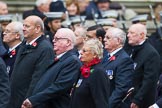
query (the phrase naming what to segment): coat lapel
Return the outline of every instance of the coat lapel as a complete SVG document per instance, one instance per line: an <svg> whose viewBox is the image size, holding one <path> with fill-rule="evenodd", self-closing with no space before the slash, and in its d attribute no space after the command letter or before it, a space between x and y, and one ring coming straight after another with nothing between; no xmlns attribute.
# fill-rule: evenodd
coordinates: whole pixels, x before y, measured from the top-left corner
<svg viewBox="0 0 162 108"><path fill-rule="evenodd" d="M116 58L113 60L110 59L111 57L105 62L103 64L104 67L107 67L108 64L112 63L116 60L118 56L123 50L122 48L121 50L120 50L112 56L114 56Z"/></svg>
<svg viewBox="0 0 162 108"><path fill-rule="evenodd" d="M32 53L36 48L37 50L37 48L42 40L44 39L42 35L41 37L40 37L31 45L26 45L26 41L23 42L19 50L19 52L17 56L17 61L16 59L17 62L21 61L22 58L26 55Z"/></svg>

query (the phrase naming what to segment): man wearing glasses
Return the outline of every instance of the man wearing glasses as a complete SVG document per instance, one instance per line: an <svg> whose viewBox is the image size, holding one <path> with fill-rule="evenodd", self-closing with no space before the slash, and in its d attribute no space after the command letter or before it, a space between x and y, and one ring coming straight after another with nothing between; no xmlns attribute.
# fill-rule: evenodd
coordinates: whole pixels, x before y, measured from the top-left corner
<svg viewBox="0 0 162 108"><path fill-rule="evenodd" d="M7 67L7 72L9 75L10 77L13 69L13 68L17 53L19 49L20 45L22 42L24 37L23 30L23 24L20 22L12 22L10 23L6 26L6 28L4 32L3 31L4 38L3 36L3 41L9 48L5 55L4 54L3 58Z"/></svg>
<svg viewBox="0 0 162 108"><path fill-rule="evenodd" d="M22 108L30 108L34 107L45 108L67 108L69 104L70 100L70 95L71 89L77 80L78 79L79 71L81 64L80 60L74 52L73 50L75 42L75 36L73 31L67 28L62 28L58 30L55 35L53 41L54 50L58 59L54 62L40 79L34 89L32 96L28 97L27 98L23 103Z"/></svg>

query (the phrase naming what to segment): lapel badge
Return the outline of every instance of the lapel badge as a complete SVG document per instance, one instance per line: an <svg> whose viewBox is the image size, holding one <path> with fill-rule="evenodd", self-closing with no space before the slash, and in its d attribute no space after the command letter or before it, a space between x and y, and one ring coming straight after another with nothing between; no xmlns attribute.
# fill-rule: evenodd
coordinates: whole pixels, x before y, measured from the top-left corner
<svg viewBox="0 0 162 108"><path fill-rule="evenodd" d="M111 81L113 78L113 70L106 70L106 73Z"/></svg>
<svg viewBox="0 0 162 108"><path fill-rule="evenodd" d="M10 71L10 66L7 66L7 73L11 72Z"/></svg>
<svg viewBox="0 0 162 108"><path fill-rule="evenodd" d="M81 84L82 83L82 79L79 79L76 85L76 87L79 87Z"/></svg>
<svg viewBox="0 0 162 108"><path fill-rule="evenodd" d="M134 71L136 69L137 65L137 63L134 63Z"/></svg>

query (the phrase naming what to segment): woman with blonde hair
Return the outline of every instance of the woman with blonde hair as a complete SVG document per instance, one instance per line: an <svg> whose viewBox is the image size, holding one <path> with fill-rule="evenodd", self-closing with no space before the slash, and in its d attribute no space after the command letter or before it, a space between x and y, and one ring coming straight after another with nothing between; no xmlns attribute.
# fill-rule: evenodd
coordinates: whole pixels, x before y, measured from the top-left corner
<svg viewBox="0 0 162 108"><path fill-rule="evenodd" d="M81 56L81 58L80 59L83 64L83 65L80 69L81 74L79 79L73 90L71 104L70 103L70 108L108 108L108 104L109 88L109 81L107 76L100 63L101 59L103 55L103 51L102 44L98 39L91 39L87 41L86 41L82 49Z"/></svg>

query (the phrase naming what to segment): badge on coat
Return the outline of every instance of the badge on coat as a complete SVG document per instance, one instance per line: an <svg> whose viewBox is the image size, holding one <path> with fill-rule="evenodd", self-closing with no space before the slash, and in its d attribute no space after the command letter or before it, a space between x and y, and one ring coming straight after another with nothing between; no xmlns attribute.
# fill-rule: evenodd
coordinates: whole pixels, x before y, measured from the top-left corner
<svg viewBox="0 0 162 108"><path fill-rule="evenodd" d="M106 70L106 73L111 81L113 78L113 70Z"/></svg>
<svg viewBox="0 0 162 108"><path fill-rule="evenodd" d="M134 71L136 69L137 65L137 63L134 63Z"/></svg>
<svg viewBox="0 0 162 108"><path fill-rule="evenodd" d="M7 73L11 72L10 71L10 66L7 66Z"/></svg>
<svg viewBox="0 0 162 108"><path fill-rule="evenodd" d="M79 79L76 85L76 87L79 87L81 84L83 79Z"/></svg>

